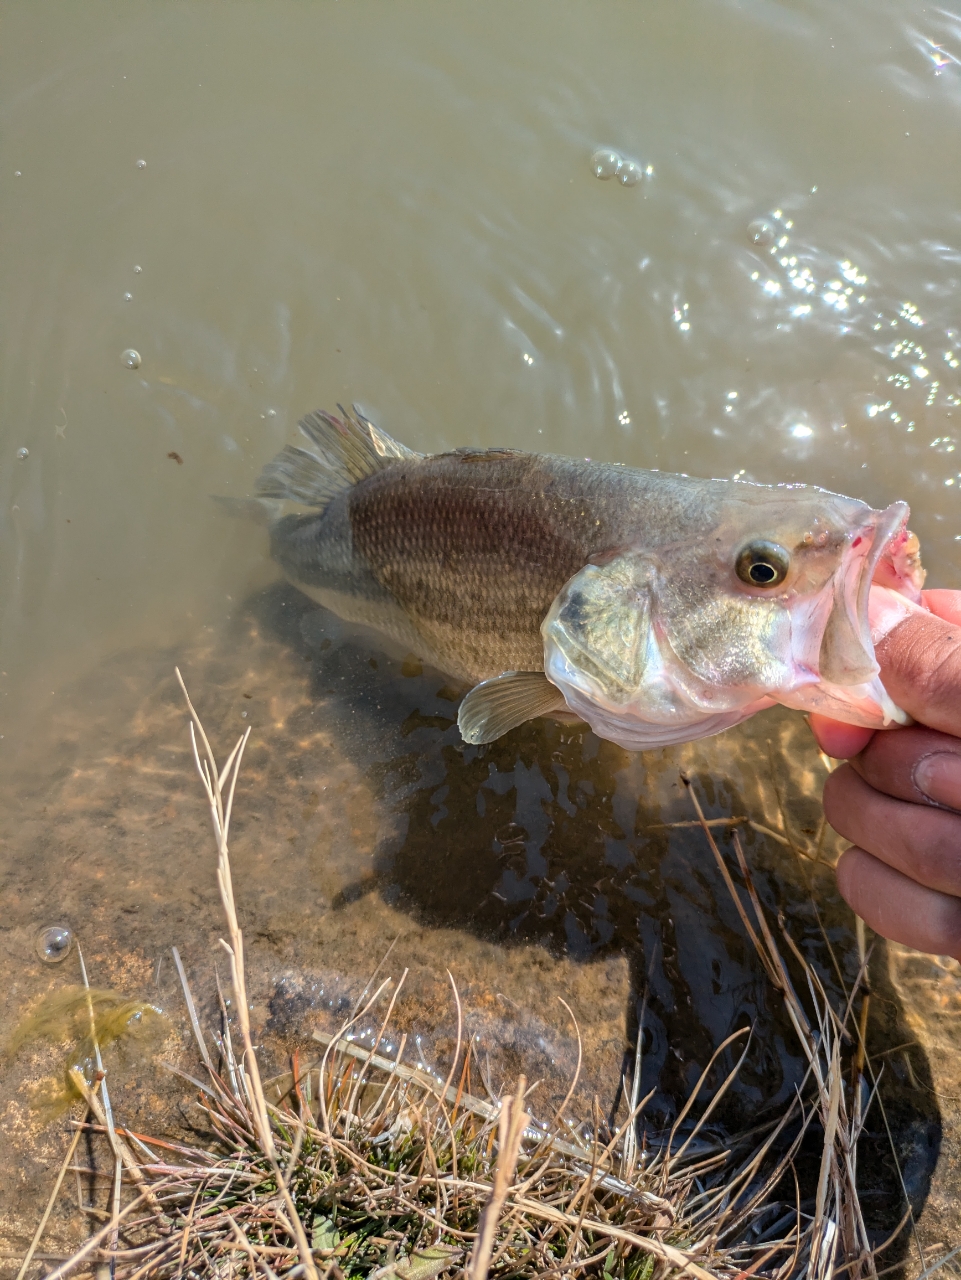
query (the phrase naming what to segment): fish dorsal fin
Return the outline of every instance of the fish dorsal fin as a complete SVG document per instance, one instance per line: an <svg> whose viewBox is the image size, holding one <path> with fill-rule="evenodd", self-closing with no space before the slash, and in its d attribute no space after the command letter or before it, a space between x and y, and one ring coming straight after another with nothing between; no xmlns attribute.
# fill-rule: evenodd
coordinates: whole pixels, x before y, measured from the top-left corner
<svg viewBox="0 0 961 1280"><path fill-rule="evenodd" d="M300 430L315 448L309 451L295 446L286 446L264 469L255 487L257 497L294 501L316 508L324 508L336 495L398 459L415 459L422 456L396 441L372 423L354 405L352 414L339 406L343 418L322 410L309 414L299 422Z"/></svg>
<svg viewBox="0 0 961 1280"><path fill-rule="evenodd" d="M565 700L561 692L540 672L507 672L475 686L462 701L458 714L458 726L465 742L476 745L491 742L528 720L565 707Z"/></svg>
<svg viewBox="0 0 961 1280"><path fill-rule="evenodd" d="M341 470L330 466L314 454L298 447L288 445L264 468L255 485L257 498L295 501L314 507L323 507L345 487Z"/></svg>
<svg viewBox="0 0 961 1280"><path fill-rule="evenodd" d="M423 456L395 439L364 416L355 403L352 407L355 418L367 432L377 453L383 458L416 459Z"/></svg>

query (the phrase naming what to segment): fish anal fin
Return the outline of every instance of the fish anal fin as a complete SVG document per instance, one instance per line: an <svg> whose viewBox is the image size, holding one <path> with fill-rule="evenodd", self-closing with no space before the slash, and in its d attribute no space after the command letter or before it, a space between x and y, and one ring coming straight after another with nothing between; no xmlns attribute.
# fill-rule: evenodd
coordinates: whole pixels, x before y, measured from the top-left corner
<svg viewBox="0 0 961 1280"><path fill-rule="evenodd" d="M510 730L529 720L548 713L566 708L565 696L540 672L507 672L475 686L462 701L458 714L458 726L465 742L476 745L492 742Z"/></svg>

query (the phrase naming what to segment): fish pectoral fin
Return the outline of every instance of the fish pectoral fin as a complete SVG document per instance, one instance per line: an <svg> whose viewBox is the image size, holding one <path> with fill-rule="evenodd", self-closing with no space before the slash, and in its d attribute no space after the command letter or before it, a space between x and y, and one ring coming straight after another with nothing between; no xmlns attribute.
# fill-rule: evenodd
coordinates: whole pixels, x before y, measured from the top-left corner
<svg viewBox="0 0 961 1280"><path fill-rule="evenodd" d="M458 726L465 742L476 745L492 742L510 730L531 719L566 707L564 696L541 672L508 672L478 684L464 697L458 713Z"/></svg>

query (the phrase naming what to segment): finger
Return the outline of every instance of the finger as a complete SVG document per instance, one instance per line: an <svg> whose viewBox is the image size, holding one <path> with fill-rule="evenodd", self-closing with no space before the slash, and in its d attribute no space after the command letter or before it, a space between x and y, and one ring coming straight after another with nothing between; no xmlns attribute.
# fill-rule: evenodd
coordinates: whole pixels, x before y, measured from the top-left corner
<svg viewBox="0 0 961 1280"><path fill-rule="evenodd" d="M948 894L961 895L961 815L945 810L906 803L873 790L848 763L829 776L824 788L824 811L828 821L837 832L894 869L927 887Z"/></svg>
<svg viewBox="0 0 961 1280"><path fill-rule="evenodd" d="M847 759L859 754L869 743L875 731L837 721L817 713L813 713L808 717L810 726L820 749L826 754L834 758ZM924 603L935 617L961 629L961 591L944 589L932 589L922 593ZM904 633L892 647L892 666L902 661L901 655L908 633ZM909 625L917 623L918 617L914 615L905 620ZM887 688L887 680L882 666L882 677ZM883 641L878 641L879 650Z"/></svg>
<svg viewBox="0 0 961 1280"><path fill-rule="evenodd" d="M827 755L834 758L850 758L863 750L875 734L875 730L840 722L818 713L811 713L808 718L808 722L820 749Z"/></svg>
<svg viewBox="0 0 961 1280"><path fill-rule="evenodd" d="M961 810L961 739L918 726L901 729L894 733L876 733L866 748L852 763L852 767L874 789L900 799L919 804L933 804Z"/></svg>
<svg viewBox="0 0 961 1280"><path fill-rule="evenodd" d="M931 613L912 613L877 643L876 655L881 668L881 680L894 701L920 723L947 733L961 734L961 625ZM930 592L931 596L956 593Z"/></svg>
<svg viewBox="0 0 961 1280"><path fill-rule="evenodd" d="M837 867L838 886L842 895L852 908L875 932L919 951L961 959L961 899L937 892L918 884L856 846L843 853Z"/></svg>
<svg viewBox="0 0 961 1280"><path fill-rule="evenodd" d="M922 593L923 602L932 613L941 618L956 625L961 626L961 591L944 589L930 589Z"/></svg>

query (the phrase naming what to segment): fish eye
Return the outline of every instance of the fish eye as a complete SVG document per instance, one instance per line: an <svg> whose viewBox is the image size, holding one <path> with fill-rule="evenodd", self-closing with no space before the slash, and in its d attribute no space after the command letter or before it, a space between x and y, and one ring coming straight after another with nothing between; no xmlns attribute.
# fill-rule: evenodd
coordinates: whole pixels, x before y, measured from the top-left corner
<svg viewBox="0 0 961 1280"><path fill-rule="evenodd" d="M748 585L767 588L779 586L785 579L790 567L790 557L788 552L779 545L765 540L759 540L748 544L739 553L735 562L735 569L738 577Z"/></svg>

